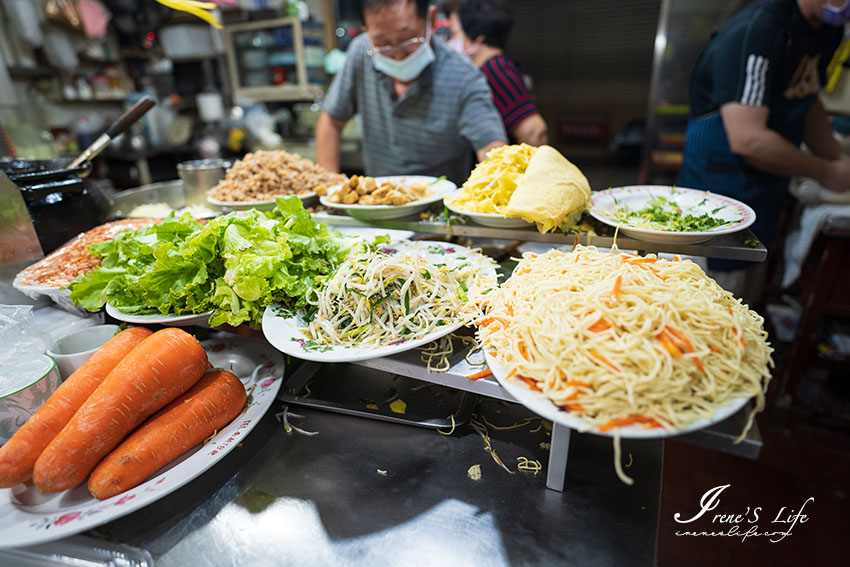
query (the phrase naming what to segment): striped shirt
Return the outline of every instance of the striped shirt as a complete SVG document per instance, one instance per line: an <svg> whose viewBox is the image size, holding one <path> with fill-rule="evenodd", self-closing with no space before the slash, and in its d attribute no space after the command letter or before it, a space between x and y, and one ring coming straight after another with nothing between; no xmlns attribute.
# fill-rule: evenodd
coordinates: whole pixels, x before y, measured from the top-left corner
<svg viewBox="0 0 850 567"><path fill-rule="evenodd" d="M459 184L468 177L472 166L472 149L477 150L495 141L508 141L502 122L494 104L484 75L464 56L452 50L436 37L432 42L435 60L400 99L395 95L391 78L375 69L368 53L369 37L364 33L351 42L343 70L335 77L325 97L323 108L335 120L347 121L356 113L360 114L362 126L362 150L365 174L372 176L411 174L444 176Z"/></svg>
<svg viewBox="0 0 850 567"><path fill-rule="evenodd" d="M502 117L505 128L509 132L526 118L538 112L533 101L531 94L525 85L522 73L517 63L504 55L497 55L488 59L482 67L490 86L495 104Z"/></svg>

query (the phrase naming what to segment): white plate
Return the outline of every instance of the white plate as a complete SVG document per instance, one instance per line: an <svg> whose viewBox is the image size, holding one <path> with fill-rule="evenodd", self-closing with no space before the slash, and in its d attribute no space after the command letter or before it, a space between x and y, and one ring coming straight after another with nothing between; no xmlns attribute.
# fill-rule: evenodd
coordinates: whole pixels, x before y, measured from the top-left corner
<svg viewBox="0 0 850 567"><path fill-rule="evenodd" d="M207 325L212 312L210 311L198 314L178 315L163 315L157 314L137 315L127 314L120 311L113 305L106 303L106 310L107 314L118 320L136 324L157 324L177 326L200 325Z"/></svg>
<svg viewBox="0 0 850 567"><path fill-rule="evenodd" d="M541 416L552 421L576 430L581 430L600 436L613 437L613 429L602 433L597 428L587 429L590 425L585 419L573 415L559 408L549 399L542 394L529 389L523 382L515 378L506 379L508 372L489 353L485 352L485 359L494 376L501 386L522 405ZM633 425L617 428L620 436L624 438L664 438L688 433L708 427L726 419L738 411L749 401L749 397L735 398L728 404L716 410L714 416L710 419L700 419L693 422L685 428L677 431L671 432L661 428L646 429L639 425Z"/></svg>
<svg viewBox="0 0 850 567"><path fill-rule="evenodd" d="M755 222L756 215L752 208L741 202L726 196L699 190L667 186L647 186L620 187L592 193L591 200L590 214L599 221L615 227L619 226L622 233L633 238L650 242L683 244L703 242L720 235L733 233L746 229ZM620 207L636 210L643 208L653 196L660 196L672 201L682 208L695 214L709 213L718 218L735 222L708 231L696 232L674 232L641 227L616 221L615 208ZM721 207L715 214L711 212Z"/></svg>
<svg viewBox="0 0 850 567"><path fill-rule="evenodd" d="M0 547L31 545L63 538L104 524L141 508L169 494L197 477L221 459L242 441L271 406L281 385L284 363L279 352L262 342L235 336L231 338L207 340L202 342L213 366L234 370L249 390L253 387L249 405L228 425L205 444L198 446L161 470L149 480L133 489L103 501L96 500L89 493L85 484L63 492L52 494L40 494L37 489L23 485L0 491ZM252 372L258 365L264 365L252 380Z"/></svg>
<svg viewBox="0 0 850 567"><path fill-rule="evenodd" d="M270 210L275 208L276 200L244 201L223 201L207 196L207 202L218 207L226 207L232 210L248 210L254 208L258 210ZM295 195L301 199L305 206L315 199L316 195L314 191L308 193ZM284 197L289 195L280 195Z"/></svg>
<svg viewBox="0 0 850 567"><path fill-rule="evenodd" d="M375 182L379 185L384 182L390 182L404 185L427 184L433 195L401 205L372 205L344 204L331 202L327 199L342 187L341 184L330 187L327 196L320 197L320 202L327 207L346 211L351 217L366 221L395 219L408 217L423 211L433 204L438 202L456 190L456 185L449 180L426 176L388 176L384 177L375 177Z"/></svg>
<svg viewBox="0 0 850 567"><path fill-rule="evenodd" d="M449 202L450 199L444 199L444 203L448 210L456 214L470 218L475 223L484 226L496 228L526 228L533 227L535 223L531 223L519 217L513 218L507 218L502 215L494 213L481 213L468 211L454 207Z"/></svg>
<svg viewBox="0 0 850 567"><path fill-rule="evenodd" d="M421 337L385 346L365 346L361 347L326 345L318 344L306 338L303 331L309 324L303 319L303 313L289 313L282 310L276 304L265 308L262 324L262 330L267 340L275 347L286 354L307 360L330 363L335 362L353 362L394 355L432 342L460 328L463 324L458 321ZM473 254L468 248L443 242L427 241L417 241L425 244L438 246L444 250L444 254L434 254L432 259L444 258L446 254ZM403 253L406 242L393 242L384 247L396 249ZM494 282L496 277L495 267L493 269Z"/></svg>

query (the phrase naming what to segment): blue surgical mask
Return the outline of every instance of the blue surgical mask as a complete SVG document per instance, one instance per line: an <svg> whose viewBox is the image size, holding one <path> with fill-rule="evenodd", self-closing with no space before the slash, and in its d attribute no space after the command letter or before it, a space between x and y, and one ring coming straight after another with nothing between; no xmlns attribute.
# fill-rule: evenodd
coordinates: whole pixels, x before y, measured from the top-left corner
<svg viewBox="0 0 850 567"><path fill-rule="evenodd" d="M435 55L430 43L430 26L426 31L425 41L412 53L403 59L399 60L394 59L381 54L373 49L371 55L374 67L379 71L402 82L410 82L419 76L435 59Z"/></svg>
<svg viewBox="0 0 850 567"><path fill-rule="evenodd" d="M824 23L833 26L840 27L850 22L850 0L846 0L842 6L836 7L827 3L824 8L823 19Z"/></svg>

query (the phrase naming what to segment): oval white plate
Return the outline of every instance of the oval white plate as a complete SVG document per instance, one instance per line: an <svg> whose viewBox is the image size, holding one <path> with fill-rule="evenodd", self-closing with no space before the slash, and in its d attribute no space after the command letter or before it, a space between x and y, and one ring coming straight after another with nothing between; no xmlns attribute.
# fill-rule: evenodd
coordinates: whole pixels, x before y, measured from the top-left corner
<svg viewBox="0 0 850 567"><path fill-rule="evenodd" d="M223 201L207 196L207 202L218 207L226 207L232 210L248 210L254 208L261 210L272 210L275 206L275 200L245 201ZM314 191L308 193L295 195L301 199L305 206L308 206L309 202L315 199L316 195Z"/></svg>
<svg viewBox="0 0 850 567"><path fill-rule="evenodd" d="M475 223L484 226L495 228L526 228L533 227L535 223L531 223L521 218L507 218L502 215L494 213L484 213L472 212L456 208L449 204L449 199L444 199L444 205L453 213L470 218Z"/></svg>
<svg viewBox="0 0 850 567"><path fill-rule="evenodd" d="M235 336L231 338L207 340L202 343L213 366L230 369L230 365L249 391L253 388L249 404L232 422L213 437L208 443L198 446L161 470L149 480L133 489L103 501L96 500L89 493L85 484L63 492L52 494L40 494L37 489L23 485L0 491L0 547L32 545L66 537L106 523L139 509L169 494L197 477L212 466L238 445L263 416L275 400L282 381L284 362L279 352L260 341ZM263 366L252 379L252 371L259 365Z"/></svg>
<svg viewBox="0 0 850 567"><path fill-rule="evenodd" d="M135 315L123 313L107 302L106 307L106 312L113 318L130 323L139 324L157 324L177 326L200 325L207 325L212 311L208 311L200 314L176 315L161 315L157 314L141 315Z"/></svg>
<svg viewBox="0 0 850 567"><path fill-rule="evenodd" d="M384 346L368 346L356 347L318 344L306 337L303 331L309 324L303 319L303 313L290 313L273 304L265 309L262 324L262 330L267 340L275 347L286 354L307 360L330 363L335 362L353 362L394 355L432 342L454 331L464 325L460 322L455 322L423 336ZM444 242L426 241L417 242L442 247L443 254L434 253L432 259L436 260L446 254L472 254L472 251L465 247ZM410 242L394 242L384 246L404 252L404 246ZM494 283L496 276L495 267L493 269Z"/></svg>
<svg viewBox="0 0 850 567"><path fill-rule="evenodd" d="M594 218L610 226L619 227L621 232L633 238L650 242L683 244L703 242L720 235L733 233L746 229L754 223L757 215L748 205L729 197L701 190L667 186L647 186L620 187L592 193L590 213ZM735 222L708 231L694 232L674 232L640 227L616 221L615 208L620 207L636 210L643 208L653 196L661 196L674 202L682 208L695 214L712 213L715 209L722 208L712 216Z"/></svg>
<svg viewBox="0 0 850 567"><path fill-rule="evenodd" d="M403 218L417 214L456 190L456 185L449 180L426 176L386 176L384 177L375 177L375 182L379 185L384 182L391 182L404 185L426 184L433 193L429 196L401 205L367 205L334 203L329 201L328 197L340 189L342 184L329 187L327 196L320 197L320 202L327 207L346 211L349 215L360 220L383 220Z"/></svg>
<svg viewBox="0 0 850 567"><path fill-rule="evenodd" d="M585 419L573 415L566 411L562 410L549 399L542 394L529 389L524 383L515 378L506 379L508 372L491 356L485 352L485 359L496 380L520 403L530 410L547 419L576 430L581 430L600 436L613 437L613 429L602 433L597 428L587 429L589 424ZM638 425L633 425L617 428L620 436L624 438L664 438L688 433L708 427L726 419L738 411L749 401L749 397L734 398L730 403L715 410L714 416L710 419L700 419L693 422L684 429L672 432L661 428L646 429Z"/></svg>

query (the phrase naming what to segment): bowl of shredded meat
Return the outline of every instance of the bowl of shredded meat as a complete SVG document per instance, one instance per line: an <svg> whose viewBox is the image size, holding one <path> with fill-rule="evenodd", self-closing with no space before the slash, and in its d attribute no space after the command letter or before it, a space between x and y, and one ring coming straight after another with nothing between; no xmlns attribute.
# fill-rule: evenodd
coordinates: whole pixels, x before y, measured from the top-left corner
<svg viewBox="0 0 850 567"><path fill-rule="evenodd" d="M276 196L296 195L307 203L316 200L316 189L340 184L347 179L344 175L330 172L321 166L296 154L292 154L282 150L249 152L226 171L225 178L207 192L207 201L213 205L235 209L260 208L273 208Z"/></svg>

